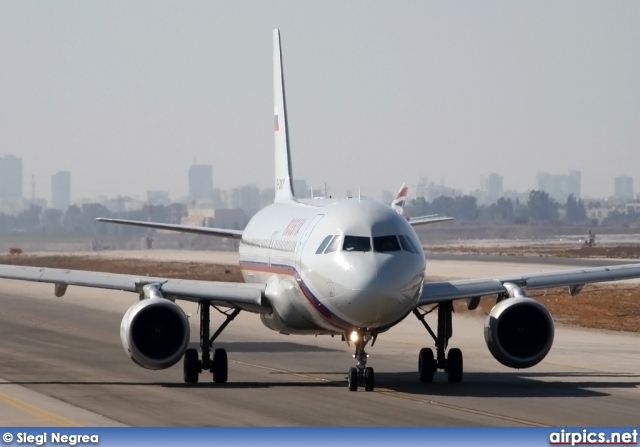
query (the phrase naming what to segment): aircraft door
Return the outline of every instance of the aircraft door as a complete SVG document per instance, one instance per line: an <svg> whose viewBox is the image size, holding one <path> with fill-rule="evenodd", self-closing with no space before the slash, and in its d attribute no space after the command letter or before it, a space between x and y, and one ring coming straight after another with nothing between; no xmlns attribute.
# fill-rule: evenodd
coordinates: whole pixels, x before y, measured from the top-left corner
<svg viewBox="0 0 640 447"><path fill-rule="evenodd" d="M272 257L273 251L273 246L277 236L278 232L279 231L275 231L272 235L271 239L269 243L268 253L269 265L272 265L272 263L273 255Z"/></svg>
<svg viewBox="0 0 640 447"><path fill-rule="evenodd" d="M296 267L301 270L301 255L305 245L312 231L319 221L325 214L317 214L311 221L307 226L296 247Z"/></svg>

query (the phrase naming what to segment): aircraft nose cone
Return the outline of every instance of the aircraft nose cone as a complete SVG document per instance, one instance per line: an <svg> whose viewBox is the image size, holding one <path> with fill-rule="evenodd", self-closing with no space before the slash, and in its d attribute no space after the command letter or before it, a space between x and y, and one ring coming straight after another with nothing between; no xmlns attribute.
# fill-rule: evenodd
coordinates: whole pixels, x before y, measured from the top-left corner
<svg viewBox="0 0 640 447"><path fill-rule="evenodd" d="M361 322L360 326L370 328L387 326L397 322L413 309L415 295L422 280L402 271L402 262L389 255L366 253L358 253L359 257L351 260L351 268L345 272L345 294L341 309L351 320Z"/></svg>

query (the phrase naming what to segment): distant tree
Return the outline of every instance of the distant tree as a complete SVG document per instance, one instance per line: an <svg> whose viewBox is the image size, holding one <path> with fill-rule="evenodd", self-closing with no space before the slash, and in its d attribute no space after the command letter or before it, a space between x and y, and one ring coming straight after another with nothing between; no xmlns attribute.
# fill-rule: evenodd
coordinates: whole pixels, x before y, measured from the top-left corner
<svg viewBox="0 0 640 447"><path fill-rule="evenodd" d="M587 220L587 216L585 207L583 201L580 199L576 200L572 193L568 198L565 207L566 216L566 220L570 223L576 223L583 222Z"/></svg>
<svg viewBox="0 0 640 447"><path fill-rule="evenodd" d="M47 208L42 215L42 226L44 231L49 232L59 232L62 228L62 220L63 214L62 210L51 208Z"/></svg>
<svg viewBox="0 0 640 447"><path fill-rule="evenodd" d="M479 213L478 212L477 199L472 196L467 195L463 196L457 197L454 200L454 204L453 217L465 221L473 221L477 219Z"/></svg>
<svg viewBox="0 0 640 447"><path fill-rule="evenodd" d="M456 213L455 200L453 197L443 195L437 198L432 201L429 214L436 214L444 216L451 216L456 217Z"/></svg>
<svg viewBox="0 0 640 447"><path fill-rule="evenodd" d="M430 204L426 202L425 198L421 196L411 200L406 203L404 210L405 215L409 217L414 217L426 215L430 214L429 210Z"/></svg>
<svg viewBox="0 0 640 447"><path fill-rule="evenodd" d="M509 222L513 221L514 217L514 202L510 199L505 199L504 197L500 197L494 204L496 213L500 221Z"/></svg>
<svg viewBox="0 0 640 447"><path fill-rule="evenodd" d="M36 205L31 205L29 208L21 212L16 216L16 220L17 228L24 231L33 231L40 228L41 220L42 208Z"/></svg>
<svg viewBox="0 0 640 447"><path fill-rule="evenodd" d="M540 190L531 190L528 203L530 220L539 222L548 221L558 221L558 216L559 204L554 200L549 197L548 193Z"/></svg>

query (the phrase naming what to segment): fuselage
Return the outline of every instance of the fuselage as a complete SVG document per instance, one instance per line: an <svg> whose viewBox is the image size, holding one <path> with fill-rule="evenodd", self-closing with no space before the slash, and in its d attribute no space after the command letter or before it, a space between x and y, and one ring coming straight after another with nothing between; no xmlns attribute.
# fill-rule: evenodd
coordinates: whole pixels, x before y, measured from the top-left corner
<svg viewBox="0 0 640 447"><path fill-rule="evenodd" d="M261 315L262 322L268 327L283 333L310 334L342 334L352 331L375 333L385 330L399 322L414 308L420 294L425 272L425 257L417 236L405 219L389 207L369 199L326 200L315 203L277 202L259 211L251 220L244 230L239 249L241 271L246 282L266 284L265 294L273 309L272 315Z"/></svg>

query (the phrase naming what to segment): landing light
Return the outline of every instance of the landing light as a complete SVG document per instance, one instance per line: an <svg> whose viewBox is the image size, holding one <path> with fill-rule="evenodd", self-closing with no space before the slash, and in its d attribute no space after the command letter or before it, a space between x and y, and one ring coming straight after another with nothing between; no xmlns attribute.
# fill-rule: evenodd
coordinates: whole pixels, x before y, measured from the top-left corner
<svg viewBox="0 0 640 447"><path fill-rule="evenodd" d="M353 331L350 333L350 337L349 337L352 342L357 342L359 338L359 334L355 331Z"/></svg>

